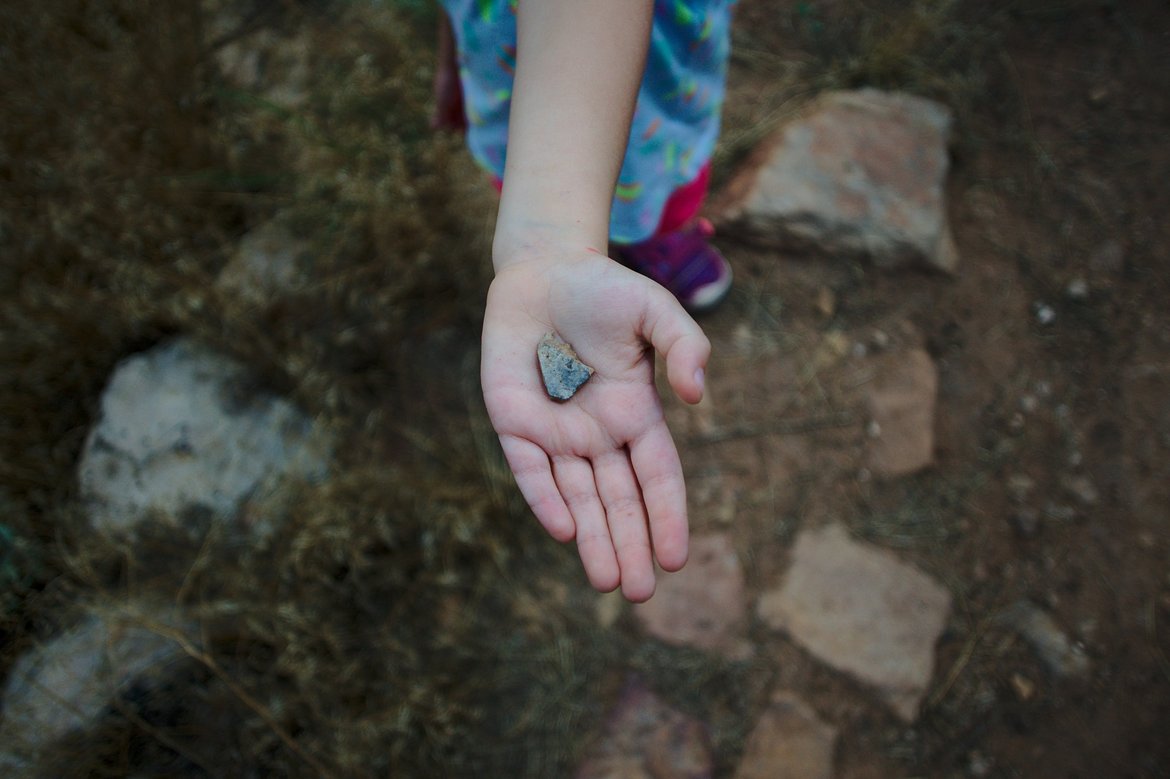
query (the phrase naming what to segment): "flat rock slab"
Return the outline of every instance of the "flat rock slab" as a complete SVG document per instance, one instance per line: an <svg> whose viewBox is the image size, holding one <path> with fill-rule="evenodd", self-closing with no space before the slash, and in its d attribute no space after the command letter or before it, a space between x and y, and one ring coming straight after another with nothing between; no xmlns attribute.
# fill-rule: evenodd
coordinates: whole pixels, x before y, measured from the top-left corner
<svg viewBox="0 0 1170 779"><path fill-rule="evenodd" d="M641 680L635 677L627 682L618 702L609 715L602 737L589 752L576 775L578 779L711 779L714 769L708 730L704 724L671 708L657 698Z"/></svg>
<svg viewBox="0 0 1170 779"><path fill-rule="evenodd" d="M947 147L952 120L948 109L938 103L906 94L867 89L826 94L765 142L722 194L714 208L722 221L734 223L739 231L782 248L810 249L829 254L862 257L881 267L921 265L953 272L959 259L947 221L944 185L949 163Z"/></svg>
<svg viewBox="0 0 1170 779"><path fill-rule="evenodd" d="M151 629L152 624L176 627L174 616L161 611L123 606L113 615L95 612L88 614L78 625L19 658L10 672L4 692L0 738L8 765L22 765L26 761L35 762L40 752L62 737L94 725L107 706L127 689L149 683L149 679L156 679L185 654L174 640Z"/></svg>
<svg viewBox="0 0 1170 779"><path fill-rule="evenodd" d="M229 517L285 477L316 479L325 476L330 446L325 435L288 401L258 389L247 370L234 361L186 339L179 339L120 362L103 396L100 419L84 445L79 472L81 492L94 526L106 530L126 530L156 511L179 518L193 508Z"/></svg>
<svg viewBox="0 0 1170 779"><path fill-rule="evenodd" d="M735 779L830 779L833 775L834 753L837 732L835 728L821 721L809 705L789 691L780 691L773 695L771 703L758 720L748 738L742 759L735 774Z"/></svg>
<svg viewBox="0 0 1170 779"><path fill-rule="evenodd" d="M662 577L655 594L650 600L632 607L635 617L647 633L667 643L717 652L731 659L746 659L753 651L746 637L747 612L744 576L730 536L722 533L692 538L688 563L681 571Z"/></svg>
<svg viewBox="0 0 1170 779"><path fill-rule="evenodd" d="M885 354L872 358L872 378L865 386L865 399L870 415L872 435L869 439L865 466L875 475L886 479L910 475L931 465L934 459L934 428L938 386L938 373L935 364L925 351L914 349L908 351Z"/></svg>
<svg viewBox="0 0 1170 779"><path fill-rule="evenodd" d="M843 527L837 524L801 533L794 546L791 565L780 588L765 594L759 602L758 615L770 627L784 631L819 660L875 688L882 699L905 721L913 721L933 673L935 644L947 621L951 595L933 580L886 550L851 540Z"/></svg>

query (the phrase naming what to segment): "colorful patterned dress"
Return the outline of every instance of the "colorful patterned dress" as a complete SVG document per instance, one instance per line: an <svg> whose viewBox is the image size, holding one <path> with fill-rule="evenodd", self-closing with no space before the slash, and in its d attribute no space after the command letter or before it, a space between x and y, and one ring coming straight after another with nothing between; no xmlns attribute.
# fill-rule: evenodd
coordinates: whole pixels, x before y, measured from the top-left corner
<svg viewBox="0 0 1170 779"><path fill-rule="evenodd" d="M627 244L644 240L655 233L671 193L697 179L709 163L718 136L730 42L730 13L734 0L655 0L653 24L647 61L611 213L610 238L615 243ZM468 143L475 159L498 179L503 175L511 94L516 55L515 0L441 0L452 22L457 43L461 79L468 122Z"/></svg>

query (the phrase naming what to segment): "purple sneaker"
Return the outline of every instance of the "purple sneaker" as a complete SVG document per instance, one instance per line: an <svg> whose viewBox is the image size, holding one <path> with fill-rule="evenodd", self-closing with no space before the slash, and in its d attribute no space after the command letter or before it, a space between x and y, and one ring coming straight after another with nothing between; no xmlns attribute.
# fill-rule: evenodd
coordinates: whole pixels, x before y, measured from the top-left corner
<svg viewBox="0 0 1170 779"><path fill-rule="evenodd" d="M729 264L722 254L707 242L714 233L714 228L708 220L699 217L679 230L654 237L640 243L614 247L615 257L625 265L659 283L676 296L686 309L695 314L715 307L726 295L732 283L732 272Z"/></svg>

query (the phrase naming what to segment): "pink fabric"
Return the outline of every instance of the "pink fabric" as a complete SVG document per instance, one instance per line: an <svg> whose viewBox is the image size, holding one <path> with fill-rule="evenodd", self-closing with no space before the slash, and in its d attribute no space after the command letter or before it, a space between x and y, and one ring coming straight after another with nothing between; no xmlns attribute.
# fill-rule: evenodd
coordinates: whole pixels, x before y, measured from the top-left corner
<svg viewBox="0 0 1170 779"><path fill-rule="evenodd" d="M691 182L675 190L667 200L655 235L658 236L676 231L681 228L697 216L706 197L710 176L710 164L706 164L700 171L697 177Z"/></svg>
<svg viewBox="0 0 1170 779"><path fill-rule="evenodd" d="M700 171L697 177L689 183L675 190L668 199L664 207L655 236L659 236L679 230L698 215L707 194L710 176L710 164L706 164ZM491 176L492 183L498 194L502 191L503 181L495 176Z"/></svg>

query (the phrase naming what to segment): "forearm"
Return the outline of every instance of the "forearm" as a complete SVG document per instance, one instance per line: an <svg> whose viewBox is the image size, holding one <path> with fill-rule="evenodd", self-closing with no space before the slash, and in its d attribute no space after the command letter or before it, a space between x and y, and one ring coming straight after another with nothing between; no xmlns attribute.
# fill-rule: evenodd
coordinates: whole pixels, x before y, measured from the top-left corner
<svg viewBox="0 0 1170 779"><path fill-rule="evenodd" d="M505 179L497 225L494 256L497 270L525 255L546 236L557 241L604 250L608 234L609 211L626 144L648 44L652 7L651 0L521 0L518 15L517 65L512 100Z"/></svg>

